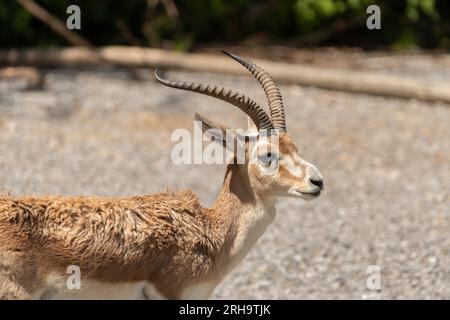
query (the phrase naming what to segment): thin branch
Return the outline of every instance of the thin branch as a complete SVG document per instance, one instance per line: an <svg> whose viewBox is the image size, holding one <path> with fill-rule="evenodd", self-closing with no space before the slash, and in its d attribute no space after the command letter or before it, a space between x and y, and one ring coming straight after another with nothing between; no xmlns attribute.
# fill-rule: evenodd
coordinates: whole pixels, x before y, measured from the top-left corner
<svg viewBox="0 0 450 320"><path fill-rule="evenodd" d="M92 46L90 42L67 28L65 24L53 16L42 7L37 4L31 0L17 0L21 5L35 17L40 20L46 24L55 32L61 36L73 45L80 46Z"/></svg>
<svg viewBox="0 0 450 320"><path fill-rule="evenodd" d="M164 7L167 14L172 20L176 20L178 18L179 14L178 8L172 0L161 0L161 3L162 1Z"/></svg>

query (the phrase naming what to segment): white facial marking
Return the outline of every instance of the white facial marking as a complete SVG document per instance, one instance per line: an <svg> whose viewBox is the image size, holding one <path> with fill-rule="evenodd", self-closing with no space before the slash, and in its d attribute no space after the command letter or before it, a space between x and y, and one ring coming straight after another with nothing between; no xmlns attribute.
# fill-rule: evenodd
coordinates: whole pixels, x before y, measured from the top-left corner
<svg viewBox="0 0 450 320"><path fill-rule="evenodd" d="M293 175L297 177L300 177L302 174L302 169L300 165L297 163L301 162L299 160L295 161L293 160L291 156L286 156L283 160L285 169L287 170ZM301 160L302 159L297 156L295 157L298 158Z"/></svg>

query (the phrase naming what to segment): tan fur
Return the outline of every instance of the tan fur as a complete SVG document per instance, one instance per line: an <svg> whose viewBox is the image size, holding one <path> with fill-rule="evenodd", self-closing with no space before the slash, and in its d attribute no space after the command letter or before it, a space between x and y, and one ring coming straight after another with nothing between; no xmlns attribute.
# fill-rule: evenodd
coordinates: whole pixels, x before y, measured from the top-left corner
<svg viewBox="0 0 450 320"><path fill-rule="evenodd" d="M213 257L220 244L210 229L207 209L201 207L195 194L188 190L177 193L163 193L119 199L43 197L4 198L0 199L0 251L2 256L0 269L1 274L11 280L25 278L22 288L30 294L52 271L63 275L68 265L78 265L82 271L82 276L108 282L121 281L152 280L159 290L169 297L176 298L173 287L179 288L179 281L187 282L191 279L204 276L214 263L208 257ZM17 269L18 261L23 266Z"/></svg>

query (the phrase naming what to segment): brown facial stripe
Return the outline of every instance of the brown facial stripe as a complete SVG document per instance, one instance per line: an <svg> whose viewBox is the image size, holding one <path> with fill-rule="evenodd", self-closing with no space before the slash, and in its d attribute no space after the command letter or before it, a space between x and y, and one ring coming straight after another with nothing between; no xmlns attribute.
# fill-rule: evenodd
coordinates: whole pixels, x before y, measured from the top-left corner
<svg viewBox="0 0 450 320"><path fill-rule="evenodd" d="M280 177L287 178L295 180L303 180L305 177L305 171L306 171L304 166L300 164L298 165L302 168L301 173L299 176L297 176L291 173L291 171L280 164L279 171L279 173Z"/></svg>

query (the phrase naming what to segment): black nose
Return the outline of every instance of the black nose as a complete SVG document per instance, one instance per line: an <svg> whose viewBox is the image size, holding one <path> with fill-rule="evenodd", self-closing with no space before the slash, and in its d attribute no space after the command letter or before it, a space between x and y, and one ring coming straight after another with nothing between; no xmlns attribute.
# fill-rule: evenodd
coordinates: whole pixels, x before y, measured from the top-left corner
<svg viewBox="0 0 450 320"><path fill-rule="evenodd" d="M321 189L319 190L323 190L323 181L321 178L320 180L310 179L310 182L314 185L318 186Z"/></svg>

